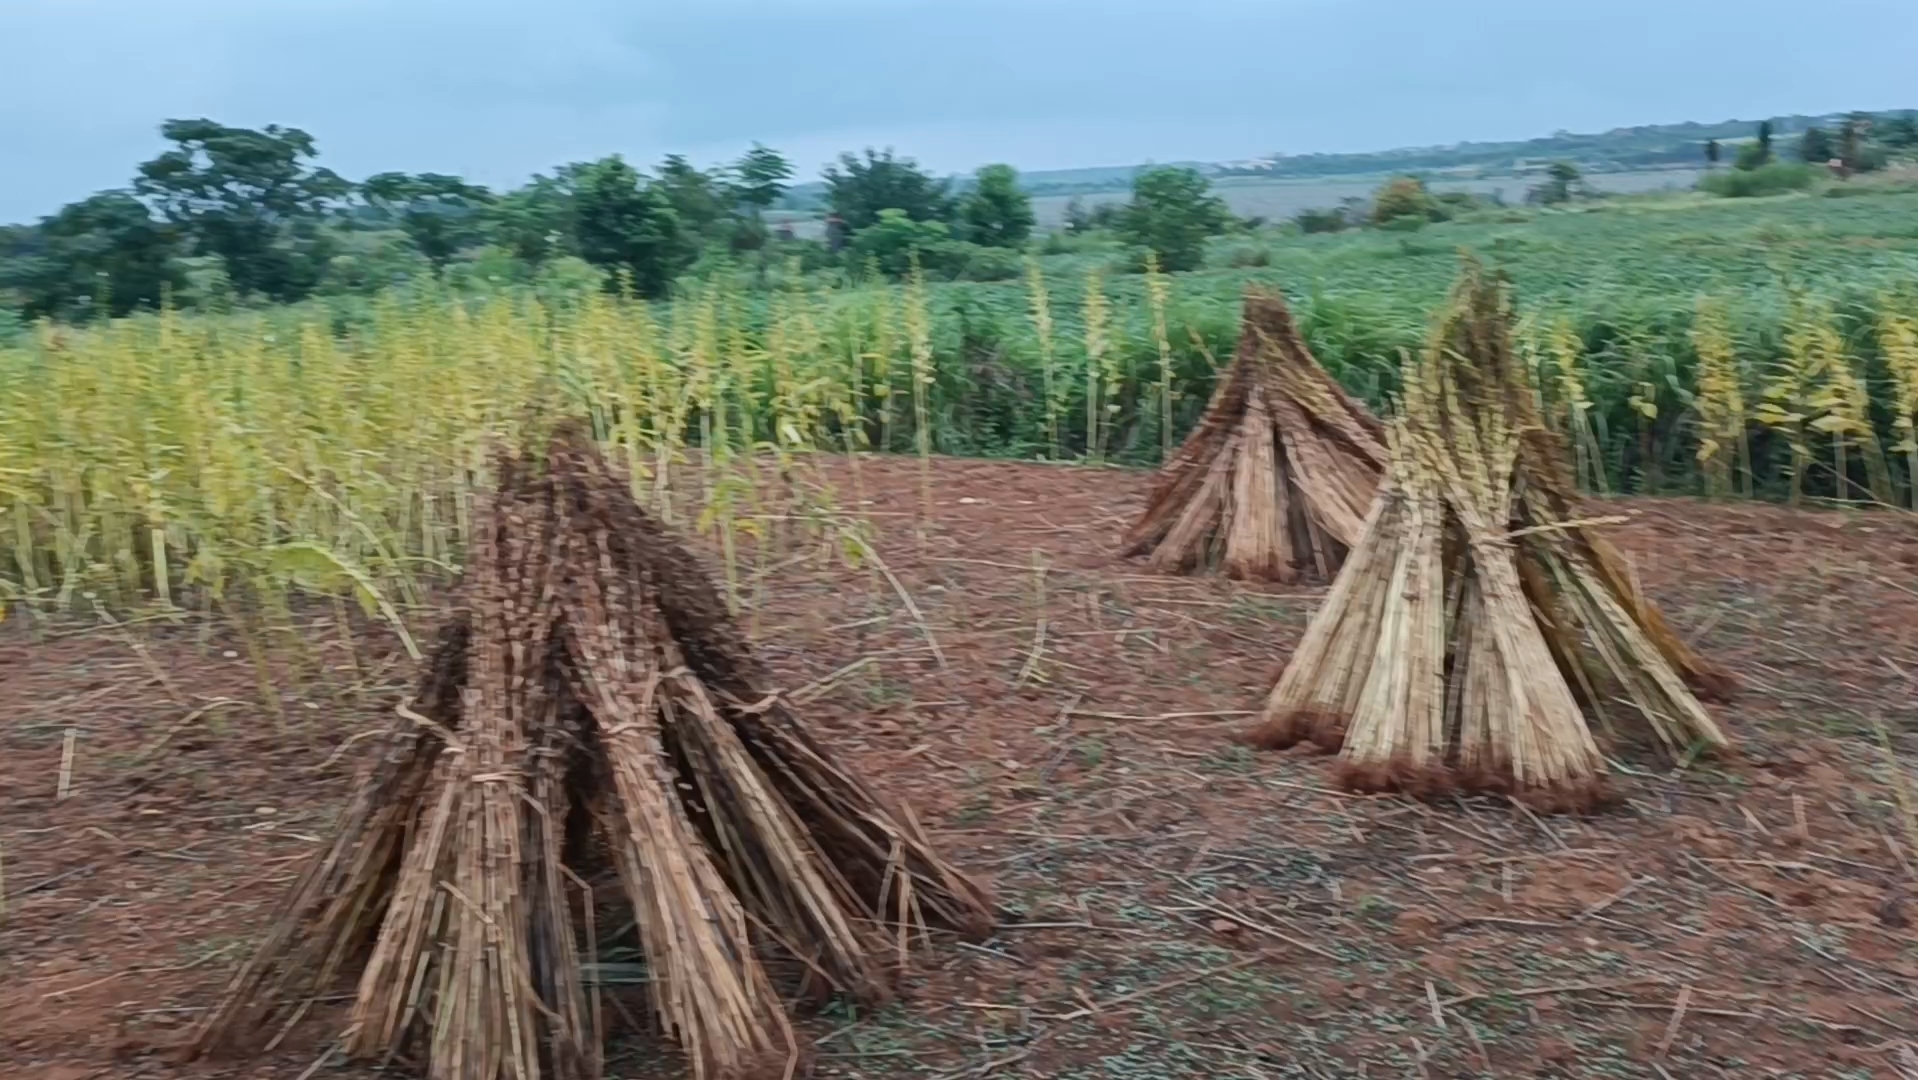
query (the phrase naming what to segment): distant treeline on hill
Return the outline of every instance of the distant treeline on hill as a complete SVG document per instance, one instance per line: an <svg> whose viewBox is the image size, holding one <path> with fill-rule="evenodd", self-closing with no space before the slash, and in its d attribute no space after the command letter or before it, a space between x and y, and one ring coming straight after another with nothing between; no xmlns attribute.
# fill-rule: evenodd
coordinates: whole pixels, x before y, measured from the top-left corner
<svg viewBox="0 0 1918 1080"><path fill-rule="evenodd" d="M1501 142L1476 142L1351 154L1280 154L1217 166L1217 175L1282 178L1402 172L1466 170L1489 174L1544 170L1553 161L1571 161L1587 172L1704 165L1706 147L1711 142L1730 143L1751 139L1763 120L1733 120L1716 123L1691 122L1618 128L1603 133L1581 134L1562 131L1547 137ZM1811 128L1837 130L1854 114L1836 113L1827 115L1795 115L1769 118L1775 137L1799 136ZM1909 109L1869 114L1875 124L1909 124L1917 113ZM1034 184L1044 183L1051 174L1035 173L1029 177Z"/></svg>
<svg viewBox="0 0 1918 1080"><path fill-rule="evenodd" d="M1607 172L1705 165L1705 147L1712 142L1729 145L1751 140L1763 120L1729 120L1711 123L1690 122L1623 127L1600 133L1557 132L1550 136L1514 141L1474 142L1351 153L1272 154L1245 160L1213 163L1175 162L1210 176L1285 179L1458 171L1474 175L1493 176L1543 172L1555 161L1573 161L1583 172ZM1133 176L1150 165L1133 165L1026 171L1022 175L1023 186L1033 195L1095 194L1126 189ZM1772 132L1779 139L1800 137L1809 129L1839 130L1856 112L1815 115L1797 114L1770 118ZM786 197L788 207L801 210L816 209L824 205L824 182L793 184ZM1884 126L1918 123L1918 109L1862 113Z"/></svg>

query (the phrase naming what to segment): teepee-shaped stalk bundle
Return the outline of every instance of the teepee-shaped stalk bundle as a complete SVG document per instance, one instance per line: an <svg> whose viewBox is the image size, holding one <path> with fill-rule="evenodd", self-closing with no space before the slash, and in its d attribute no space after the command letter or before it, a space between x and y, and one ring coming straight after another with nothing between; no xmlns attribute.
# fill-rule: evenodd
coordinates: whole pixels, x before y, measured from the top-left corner
<svg viewBox="0 0 1918 1080"><path fill-rule="evenodd" d="M1247 736L1256 745L1282 747L1309 740L1341 755L1341 781L1355 790L1504 791L1559 809L1588 807L1602 795L1603 758L1586 713L1613 737L1646 731L1674 759L1728 743L1691 688L1726 695L1732 682L1679 641L1638 589L1621 554L1597 533L1570 485L1562 448L1539 422L1531 376L1511 349L1509 293L1468 261L1445 318L1421 356L1406 363L1402 409L1389 430L1391 467L1360 538L1267 702L1263 722Z"/></svg>
<svg viewBox="0 0 1918 1080"><path fill-rule="evenodd" d="M480 511L456 617L442 634L417 697L401 708L375 765L358 786L332 838L289 895L267 938L190 1044L196 1055L293 1025L345 975L358 981L341 1046L353 1058L410 1061L436 1080L587 1080L600 1074L606 992L591 974L600 944L629 922L643 956L652 1012L703 1079L785 1073L796 1048L776 982L788 975L802 992L845 992L870 1003L888 999L898 966L929 923L980 934L992 923L986 896L936 854L908 812L887 803L816 742L777 694L693 556L641 509L587 436L568 430L555 437L544 464L504 460L498 492Z"/></svg>
<svg viewBox="0 0 1918 1080"><path fill-rule="evenodd" d="M1230 576L1288 582L1307 572L1329 581L1358 537L1386 461L1383 426L1317 363L1295 328L1283 298L1275 292L1247 290L1237 351L1196 429L1161 470L1145 511L1126 536L1126 554L1147 556L1154 567L1178 572L1218 565Z"/></svg>

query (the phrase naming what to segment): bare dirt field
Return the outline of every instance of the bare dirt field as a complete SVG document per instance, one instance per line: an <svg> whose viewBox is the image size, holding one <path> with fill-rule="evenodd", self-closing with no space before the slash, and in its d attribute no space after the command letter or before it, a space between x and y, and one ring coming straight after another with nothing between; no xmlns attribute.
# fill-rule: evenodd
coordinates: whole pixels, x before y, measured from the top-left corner
<svg viewBox="0 0 1918 1080"><path fill-rule="evenodd" d="M937 462L934 524L916 538L917 463L871 459L860 471L879 551L924 615L922 627L883 576L794 543L768 559L751 618L761 647L824 740L913 807L958 863L989 881L1008 912L997 936L979 946L942 940L919 960L906 1001L872 1016L835 1006L804 1021L813 1076L978 1078L1367 1077L1918 1077L1918 819L1901 814L1890 754L1918 753L1918 526L1910 517L1667 501L1624 502L1618 535L1673 622L1746 681L1743 699L1719 710L1743 753L1675 775L1655 760L1619 761L1620 806L1590 819L1538 818L1509 803L1353 797L1332 789L1323 758L1253 753L1230 739L1293 648L1321 591L1158 576L1114 557L1114 542L1145 494L1141 473L964 461ZM18 618L0 627L0 1076L25 1078L373 1076L326 1060L333 1001L262 1059L175 1065L162 1051L208 1007L338 808L365 743L411 686L411 666L386 634L359 631L354 648L324 606L309 614L304 670L277 672L282 717L265 707L243 645L218 626L53 627L33 643ZM620 1044L610 1075L678 1076L679 1062L640 1034Z"/></svg>

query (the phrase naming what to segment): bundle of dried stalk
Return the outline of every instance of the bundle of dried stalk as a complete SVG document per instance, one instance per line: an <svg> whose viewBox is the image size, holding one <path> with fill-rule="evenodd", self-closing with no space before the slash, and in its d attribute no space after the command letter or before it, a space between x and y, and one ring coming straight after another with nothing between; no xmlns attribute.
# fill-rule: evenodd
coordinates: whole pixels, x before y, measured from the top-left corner
<svg viewBox="0 0 1918 1080"><path fill-rule="evenodd" d="M581 1080L601 1074L604 991L581 974L599 946L595 881L608 878L629 909L646 962L652 1011L701 1077L745 1077L788 1068L797 1050L772 973L791 968L802 990L887 1001L913 938L935 925L974 935L990 931L991 907L982 890L942 860L905 809L888 804L815 742L773 689L693 556L639 508L588 437L568 428L555 437L543 469L504 460L499 493L482 506L457 615L442 634L420 694L401 710L326 850L296 885L263 943L188 1047L192 1055L230 1046L271 1024L275 1043L354 966L359 980L341 1046L355 1058L405 1060L444 1080Z"/></svg>
<svg viewBox="0 0 1918 1080"><path fill-rule="evenodd" d="M1196 430L1162 468L1145 511L1124 539L1127 555L1148 555L1154 567L1180 572L1217 566L1233 577L1287 581L1309 572L1329 581L1357 539L1386 463L1383 426L1319 366L1297 331L1281 295L1249 289L1245 297L1240 338L1233 363L1221 379Z"/></svg>
<svg viewBox="0 0 1918 1080"><path fill-rule="evenodd" d="M1405 367L1402 407L1389 436L1391 467L1353 551L1247 738L1257 746L1282 747L1308 741L1341 754L1341 781L1356 790L1402 790L1423 794L1462 789L1516 794L1549 809L1582 810L1604 799L1604 759L1584 714L1588 709L1612 735L1623 735L1606 706L1619 703L1676 760L1729 742L1686 684L1686 677L1723 687L1730 681L1678 641L1624 571L1623 557L1597 534L1573 495L1559 448L1540 429L1530 374L1510 350L1510 292L1468 260L1448 311L1425 351Z"/></svg>

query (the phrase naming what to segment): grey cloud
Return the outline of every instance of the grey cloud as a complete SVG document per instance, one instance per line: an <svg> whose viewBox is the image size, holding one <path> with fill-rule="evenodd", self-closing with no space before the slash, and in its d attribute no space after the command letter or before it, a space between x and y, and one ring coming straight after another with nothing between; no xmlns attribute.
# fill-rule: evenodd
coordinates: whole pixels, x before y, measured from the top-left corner
<svg viewBox="0 0 1918 1080"><path fill-rule="evenodd" d="M98 188L120 185L159 147L156 126L165 117L206 115L232 124L297 124L318 137L326 163L350 176L386 169L457 171L497 186L560 163L617 151L644 162L674 150L712 161L760 140L789 150L809 175L839 150L886 144L944 171L1002 159L1029 168L1396 146L1603 128L1633 123L1918 105L1908 58L1918 54L1918 25L1904 0L1829 0L1813 9L1777 0L1623 0L1598 7L1501 0L1445 5L1402 0L648 0L382 0L0 0L0 221L35 217ZM1846 41L1842 64L1806 42Z"/></svg>

